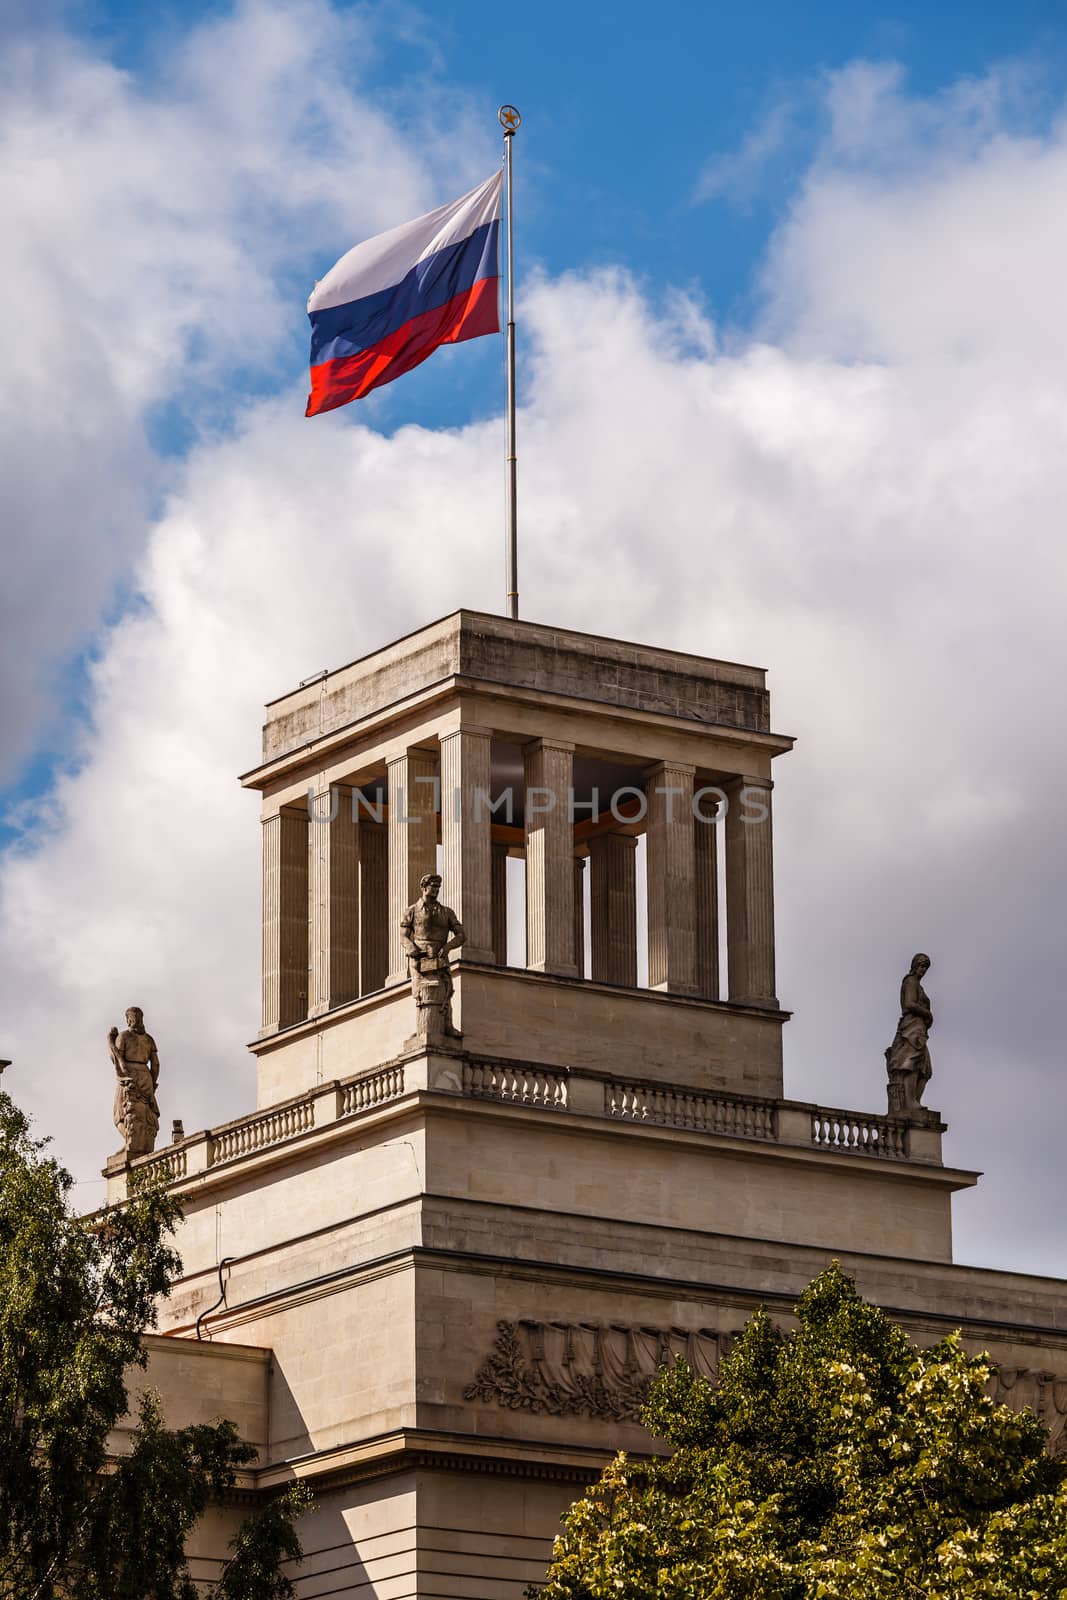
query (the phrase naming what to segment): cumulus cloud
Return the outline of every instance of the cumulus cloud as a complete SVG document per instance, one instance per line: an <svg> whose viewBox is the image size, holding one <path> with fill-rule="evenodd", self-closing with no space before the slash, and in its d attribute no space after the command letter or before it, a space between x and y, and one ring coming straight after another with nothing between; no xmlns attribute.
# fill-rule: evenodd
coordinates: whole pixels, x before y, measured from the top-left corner
<svg viewBox="0 0 1067 1600"><path fill-rule="evenodd" d="M1066 154L1059 128L1018 136L1001 120L910 101L901 83L861 68L830 83L832 125L768 257L765 327L724 344L684 299L654 304L621 272L533 281L521 307L529 359L520 424L525 616L769 666L777 727L801 739L780 767L776 804L781 998L797 1012L787 1034L787 1092L833 1105L880 1107L899 980L916 948L930 949L935 1011L933 1100L951 1121L949 1159L989 1169L981 1189L956 1203L961 1258L1063 1272L1058 1219L1062 954L1059 917L1067 886L1058 820L1064 765L1055 731L1063 717L1061 482L1067 442L1067 369L1055 359L1067 322L1050 253L1063 250L1052 201ZM191 1127L218 1122L252 1104L252 1069L242 1045L256 1027L259 845L255 803L230 776L255 762L262 700L458 605L497 609L500 530L500 423L381 436L354 414L304 422L297 391L259 401L236 433L195 444L150 529L137 569L139 604L103 637L91 680L92 721L79 771L58 781L49 816L2 868L5 1038L41 1119L84 1173L111 1147L104 1031L126 1003L141 1003L164 1052L166 1108ZM875 171L862 157L872 115L893 118L896 161Z"/></svg>
<svg viewBox="0 0 1067 1600"><path fill-rule="evenodd" d="M469 130L463 96L440 91L420 118L421 140L406 138L404 95L393 96L387 113L364 80L378 43L372 12L336 10L323 0L242 0L235 10L175 38L150 83L131 77L57 29L17 32L6 47L0 72L0 204L5 220L5 292L0 312L6 379L0 399L0 465L11 532L0 634L0 781L10 779L52 709L55 669L93 631L117 592L168 480L145 434L176 413L193 430L228 426L217 379L228 373L227 400L244 386L275 382L280 353L291 351L313 272L344 245L434 203L442 186L481 177L488 145Z"/></svg>

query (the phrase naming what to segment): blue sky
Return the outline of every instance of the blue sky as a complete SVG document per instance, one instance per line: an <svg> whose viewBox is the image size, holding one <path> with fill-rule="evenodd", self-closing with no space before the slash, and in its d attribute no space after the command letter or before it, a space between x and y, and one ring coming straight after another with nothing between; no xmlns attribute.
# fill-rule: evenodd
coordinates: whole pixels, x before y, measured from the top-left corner
<svg viewBox="0 0 1067 1600"><path fill-rule="evenodd" d="M1063 753L1046 731L1067 719L1063 507L1067 491L1067 31L1064 5L500 6L274 0L170 7L21 0L0 21L0 205L6 218L0 461L7 515L0 663L0 1055L28 1063L28 1102L87 1183L112 1143L100 1041L133 997L176 1067L168 1103L190 1129L242 1113L249 1103L245 1042L256 1028L257 820L232 775L253 765L263 700L458 605L501 604L502 350L492 338L447 350L364 404L306 422L307 290L350 244L471 188L499 158L498 103L516 103L523 615L768 666L777 726L799 736L776 796L778 931L790 1093L840 1106L878 1106L900 975L917 947L933 954L936 1096L949 1116L951 1159L990 1171L959 1211L963 1256L1063 1271L1057 1195L1067 1091L1062 1072ZM991 1118L1009 1085L1013 1116Z"/></svg>
<svg viewBox="0 0 1067 1600"><path fill-rule="evenodd" d="M825 124L817 93L827 74L856 59L900 64L912 93L925 96L1006 65L1024 75L1012 114L1017 126L1043 127L1067 81L1067 11L1062 0L1025 0L1018 4L808 4L571 5L545 0L533 7L434 2L428 6L339 6L389 20L372 53L354 55L350 64L384 107L396 102L407 137L420 140L418 106L459 91L484 116L487 152L495 155L495 109L503 98L518 104L525 121L517 146L517 253L520 274L540 266L553 275L606 262L625 266L654 289L686 287L705 299L719 322L747 327L760 315L760 258ZM87 0L68 12L74 29L147 86L168 76L169 44L197 19L223 16L229 7L195 3L157 7ZM497 409L499 353L489 343L423 369L375 401L375 422L388 428L409 420L448 427ZM770 121L772 135L763 159L741 160L736 180L716 196L700 199L701 177L711 162L736 159ZM297 368L306 347L305 282L293 271L291 339L275 374ZM180 450L190 437L179 394L153 420L153 439L165 450ZM270 379L246 373L234 392L261 392ZM309 271L316 277L329 262L309 253ZM338 236L338 255L356 240Z"/></svg>
<svg viewBox="0 0 1067 1600"><path fill-rule="evenodd" d="M768 4L570 5L547 0L530 7L435 2L431 5L337 5L337 11L378 20L374 47L348 56L352 73L417 146L423 135L418 108L458 93L484 121L484 149L495 159L495 109L502 97L519 104L525 123L517 145L517 253L520 276L539 267L554 275L603 263L624 266L655 291L681 287L702 298L722 328L748 329L760 319L762 256L826 125L821 92L828 75L855 60L896 63L916 96L934 96L963 80L1006 68L1018 77L1010 108L1015 127L1041 129L1058 106L1067 77L1067 11L1062 0L963 5ZM199 22L226 16L230 7L193 0L151 8L118 0L75 0L58 10L68 31L134 77L146 93L169 81L174 46ZM164 455L181 454L195 436L205 403L217 428L247 395L268 392L302 364L307 341L304 302L309 281L329 265L321 249L289 266L289 337L266 372L255 358L255 329L248 329L251 363L221 384L216 373L209 397L193 382L153 409L147 420L152 443ZM489 342L424 368L373 401L374 424L387 428L409 421L452 427L498 408L500 352ZM702 193L702 176L720 161L731 174L710 194ZM337 255L356 241L338 232Z"/></svg>
<svg viewBox="0 0 1067 1600"><path fill-rule="evenodd" d="M1020 79L1012 92L1014 125L1042 129L1058 105L1067 76L1067 30L1063 0L1030 0L1018 5L961 5L765 4L740 7L707 4L576 6L546 0L534 7L445 4L338 8L384 21L373 50L350 58L363 86L384 106L396 105L407 138L420 140L419 105L458 92L484 118L486 153L496 155L494 111L502 97L518 103L525 123L517 145L517 255L520 278L537 269L556 275L605 263L626 267L655 295L684 288L708 306L726 340L760 323L763 254L826 125L820 91L830 73L857 59L899 64L911 94L933 97L963 79L1006 67ZM249 328L250 366L213 372L207 393L195 376L145 411L146 435L163 462L182 457L206 427L225 431L250 398L269 393L301 370L307 342L303 304L308 280L330 265L320 249L291 264L283 279L291 305L285 333L265 368L255 357L256 330ZM174 45L199 21L226 16L228 6L187 3L158 7L84 0L57 10L66 31L133 76L146 93L168 82ZM446 428L497 412L501 388L500 351L493 340L441 357L374 398L366 412L386 432L407 422ZM83 677L96 629L128 603L129 585L117 584L102 617L90 619L78 647L51 665L59 718L42 722L37 742L0 792L0 839L15 837L11 819L49 789L56 750L70 751L72 726L84 717ZM706 194L701 181L719 163L721 182ZM356 240L338 232L337 255Z"/></svg>

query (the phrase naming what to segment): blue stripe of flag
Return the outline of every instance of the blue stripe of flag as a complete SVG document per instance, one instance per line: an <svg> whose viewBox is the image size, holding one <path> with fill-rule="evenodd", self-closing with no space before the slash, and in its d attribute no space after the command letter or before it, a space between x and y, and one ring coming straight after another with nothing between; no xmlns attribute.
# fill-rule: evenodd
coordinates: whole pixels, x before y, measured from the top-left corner
<svg viewBox="0 0 1067 1600"><path fill-rule="evenodd" d="M312 329L310 365L352 356L378 343L414 317L439 308L483 278L499 276L499 221L494 220L475 229L467 239L451 244L419 261L398 284L347 303L309 313Z"/></svg>

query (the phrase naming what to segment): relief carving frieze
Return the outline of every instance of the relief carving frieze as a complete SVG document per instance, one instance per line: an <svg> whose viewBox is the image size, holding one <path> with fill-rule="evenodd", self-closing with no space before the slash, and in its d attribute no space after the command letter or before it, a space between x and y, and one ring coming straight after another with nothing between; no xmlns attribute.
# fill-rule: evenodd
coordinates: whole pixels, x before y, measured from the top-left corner
<svg viewBox="0 0 1067 1600"><path fill-rule="evenodd" d="M719 1361L729 1350L737 1334L708 1329L694 1330L586 1322L523 1320L518 1322L500 1321L494 1348L464 1393L466 1399L495 1403L510 1409L557 1416L580 1415L611 1421L638 1421L654 1376L661 1366L683 1356L696 1373L716 1382Z"/></svg>
<svg viewBox="0 0 1067 1600"><path fill-rule="evenodd" d="M583 1416L604 1421L637 1422L657 1371L681 1355L696 1373L716 1383L721 1359L728 1354L740 1331L617 1324L528 1319L498 1322L494 1347L464 1392L465 1399L548 1416ZM994 1399L1018 1410L1031 1408L1050 1430L1049 1448L1053 1454L1067 1456L1067 1377L1042 1370L999 1366L989 1385Z"/></svg>
<svg viewBox="0 0 1067 1600"><path fill-rule="evenodd" d="M999 1366L990 1384L994 1399L1017 1410L1032 1409L1050 1431L1049 1449L1055 1456L1067 1456L1067 1377L1042 1370Z"/></svg>

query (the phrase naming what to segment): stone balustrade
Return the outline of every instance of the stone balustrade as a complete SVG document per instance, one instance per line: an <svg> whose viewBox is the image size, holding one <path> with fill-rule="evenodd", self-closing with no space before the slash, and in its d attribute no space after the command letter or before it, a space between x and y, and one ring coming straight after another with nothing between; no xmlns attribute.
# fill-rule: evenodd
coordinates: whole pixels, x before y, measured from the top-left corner
<svg viewBox="0 0 1067 1600"><path fill-rule="evenodd" d="M401 1063L389 1066L377 1072L366 1074L341 1084L339 1091L339 1117L354 1115L401 1096L404 1092L405 1080L404 1067Z"/></svg>
<svg viewBox="0 0 1067 1600"><path fill-rule="evenodd" d="M465 1061L463 1071L463 1092L470 1096L539 1107L566 1108L568 1101L568 1075L566 1071L521 1064Z"/></svg>
<svg viewBox="0 0 1067 1600"><path fill-rule="evenodd" d="M208 1165L214 1166L236 1157L267 1148L313 1128L315 1124L315 1112L314 1099L310 1098L280 1107L261 1116L238 1123L214 1136Z"/></svg>
<svg viewBox="0 0 1067 1600"><path fill-rule="evenodd" d="M908 1124L904 1120L813 1106L811 1113L811 1144L824 1148L843 1150L896 1159L907 1159L909 1154Z"/></svg>
<svg viewBox="0 0 1067 1600"><path fill-rule="evenodd" d="M147 1178L163 1177L168 1184L180 1181L188 1175L189 1160L187 1147L183 1144L152 1157L138 1161L133 1169L137 1182L143 1182Z"/></svg>
<svg viewBox="0 0 1067 1600"><path fill-rule="evenodd" d="M686 1086L601 1077L572 1070L464 1056L460 1077L437 1091L542 1110L567 1111L622 1121L877 1158L940 1163L940 1130L912 1127L906 1120L762 1097L700 1091ZM415 1063L395 1062L375 1071L327 1085L290 1102L215 1130L208 1130L132 1165L137 1179L158 1174L177 1183L248 1155L257 1154L345 1119L364 1115L413 1091L428 1088L428 1079ZM122 1199L126 1192L126 1167L116 1167L108 1200Z"/></svg>
<svg viewBox="0 0 1067 1600"><path fill-rule="evenodd" d="M289 1103L217 1129L194 1134L180 1144L135 1162L131 1170L139 1177L162 1175L174 1183L250 1154L256 1154L340 1120L363 1113L405 1094L405 1064L396 1063L374 1072L329 1085Z"/></svg>
<svg viewBox="0 0 1067 1600"><path fill-rule="evenodd" d="M705 1094L679 1087L619 1081L611 1081L604 1085L604 1111L607 1116L631 1121L656 1123L660 1125L687 1128L739 1137L774 1140L777 1136L775 1101L725 1095Z"/></svg>

